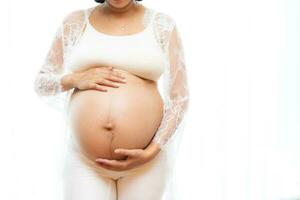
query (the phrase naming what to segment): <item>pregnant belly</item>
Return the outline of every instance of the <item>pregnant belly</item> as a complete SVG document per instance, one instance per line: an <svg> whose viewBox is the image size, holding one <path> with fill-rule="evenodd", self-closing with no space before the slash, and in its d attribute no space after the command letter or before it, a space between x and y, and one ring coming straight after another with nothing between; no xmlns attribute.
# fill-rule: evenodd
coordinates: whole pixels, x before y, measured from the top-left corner
<svg viewBox="0 0 300 200"><path fill-rule="evenodd" d="M160 123L163 116L163 101L158 91L156 82L141 78L123 70L115 70L122 72L128 81L124 84L120 83L120 88L107 87L108 91L104 92L95 90L81 90L75 89L70 100L68 116L73 136L80 149L88 158L93 159L100 157L110 159L124 159L127 157L113 153L115 149L120 148L134 149L135 148L144 149L151 141Z"/></svg>

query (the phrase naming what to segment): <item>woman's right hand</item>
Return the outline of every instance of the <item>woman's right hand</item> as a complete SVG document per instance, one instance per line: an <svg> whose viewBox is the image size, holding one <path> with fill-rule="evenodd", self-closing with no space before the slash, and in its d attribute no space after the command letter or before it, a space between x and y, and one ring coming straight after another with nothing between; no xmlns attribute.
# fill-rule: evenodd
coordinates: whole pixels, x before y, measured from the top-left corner
<svg viewBox="0 0 300 200"><path fill-rule="evenodd" d="M114 87L119 87L120 83L126 83L126 81L125 76L124 76L119 72L114 71L112 67L108 67L104 66L106 67L99 67L93 68L83 71L72 73L72 84L74 88L77 88L81 90L94 89L106 92L107 90L105 86Z"/></svg>

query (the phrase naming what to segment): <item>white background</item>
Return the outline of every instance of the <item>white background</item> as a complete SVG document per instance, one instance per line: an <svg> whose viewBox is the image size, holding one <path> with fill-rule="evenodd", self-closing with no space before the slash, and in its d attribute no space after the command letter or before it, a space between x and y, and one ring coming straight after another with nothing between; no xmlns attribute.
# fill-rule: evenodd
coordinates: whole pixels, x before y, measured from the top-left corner
<svg viewBox="0 0 300 200"><path fill-rule="evenodd" d="M300 0L200 0L196 1L144 0L142 4L170 14L176 20L181 33L185 51L191 97L189 114L178 160L179 193L182 200L283 200L300 198L300 30ZM47 107L38 100L33 90L34 78L42 63L56 29L64 16L72 10L97 5L92 0L14 1L1 1L1 48L1 73L0 84L1 88L0 119L0 200L51 200L58 199L58 179L64 135L58 131L62 125L62 120L55 111Z"/></svg>

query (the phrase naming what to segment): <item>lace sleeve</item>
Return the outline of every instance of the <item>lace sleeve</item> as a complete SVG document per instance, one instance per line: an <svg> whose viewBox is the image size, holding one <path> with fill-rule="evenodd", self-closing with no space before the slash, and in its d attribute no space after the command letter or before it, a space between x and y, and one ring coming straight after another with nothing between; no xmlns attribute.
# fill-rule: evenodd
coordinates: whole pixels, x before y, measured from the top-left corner
<svg viewBox="0 0 300 200"><path fill-rule="evenodd" d="M164 95L165 99L164 104L164 114L162 120L158 129L152 141L158 144L161 150L165 150L165 147L167 143L175 134L177 128L180 124L188 108L189 98L189 94L186 69L184 56L183 47L180 35L176 25L174 21L169 17L161 16L165 19L156 21L160 21L157 25L157 34L161 45L164 51L169 62L169 66L164 74L163 84L164 86Z"/></svg>
<svg viewBox="0 0 300 200"><path fill-rule="evenodd" d="M60 25L56 31L50 47L42 65L37 74L34 81L34 89L39 98L50 106L60 111L63 111L68 102L69 96L72 90L64 90L64 89L61 83L61 78L65 75L69 73L68 69L64 69L64 62L70 48L75 44L82 29L83 24L84 14L82 10L77 10L70 13L65 17Z"/></svg>

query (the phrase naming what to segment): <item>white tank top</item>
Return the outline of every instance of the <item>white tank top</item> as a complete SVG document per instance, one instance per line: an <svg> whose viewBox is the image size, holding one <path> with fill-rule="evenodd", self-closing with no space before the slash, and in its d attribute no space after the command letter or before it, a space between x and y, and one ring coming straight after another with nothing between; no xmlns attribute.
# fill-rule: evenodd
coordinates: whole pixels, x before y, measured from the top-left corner
<svg viewBox="0 0 300 200"><path fill-rule="evenodd" d="M91 12L86 11L86 15L85 19L86 27L81 38L68 54L65 61L65 67L71 71L75 72L96 66L112 66L115 68L123 70L146 79L157 81L165 70L168 64L163 52L155 38L153 27L153 24L155 13L152 15L150 20L146 27L141 31L137 33L128 35L111 35L100 32L91 25L89 21L89 15ZM151 9L151 11L156 12L152 9L146 7L146 9Z"/></svg>

